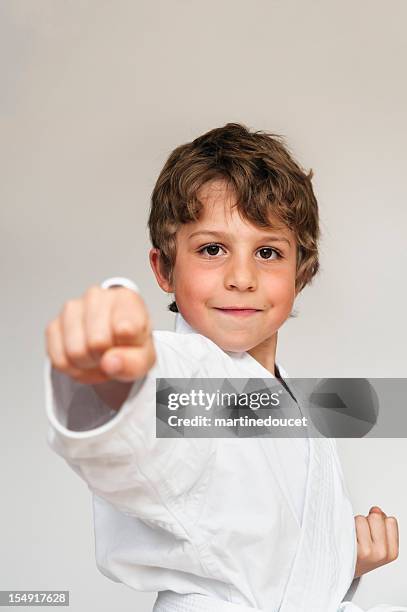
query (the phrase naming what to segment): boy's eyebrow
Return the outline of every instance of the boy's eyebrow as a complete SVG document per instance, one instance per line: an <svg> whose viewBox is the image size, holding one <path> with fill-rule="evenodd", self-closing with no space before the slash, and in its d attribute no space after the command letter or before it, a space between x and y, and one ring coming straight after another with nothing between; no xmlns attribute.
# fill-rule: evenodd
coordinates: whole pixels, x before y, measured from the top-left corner
<svg viewBox="0 0 407 612"><path fill-rule="evenodd" d="M221 232L206 230L200 230L195 232L194 232L188 236L188 240L189 239L197 235L205 234L206 235L211 235L217 238L224 238L228 236L225 232ZM280 242L286 242L291 247L291 243L288 238L274 234L265 234L258 237L259 240L272 240Z"/></svg>

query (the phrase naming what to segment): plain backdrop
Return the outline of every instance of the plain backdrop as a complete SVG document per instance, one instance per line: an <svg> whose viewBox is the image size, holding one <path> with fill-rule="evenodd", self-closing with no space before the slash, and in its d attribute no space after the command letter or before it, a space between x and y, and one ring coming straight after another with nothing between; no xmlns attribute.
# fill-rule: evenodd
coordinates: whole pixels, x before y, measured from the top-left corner
<svg viewBox="0 0 407 612"><path fill-rule="evenodd" d="M174 315L166 310L169 298L157 287L148 263L149 241L146 226L150 195L160 169L174 147L230 120L281 134L305 169L314 168L314 184L321 211L321 273L297 300L298 317L287 322L279 332L278 359L292 376L406 377L406 310L406 111L407 3L403 0L252 0L135 0L1 0L0 5L0 53L1 351L2 355L0 589L70 589L72 611L150 611L155 594L139 593L103 577L95 566L91 495L85 484L47 446L43 380L44 328L69 298L79 297L89 285L111 276L126 276L138 282L157 328L173 329ZM373 504L400 519L400 559L363 577L354 601L364 608L379 602L407 604L407 545L406 440L402 439L338 440L355 513L367 514Z"/></svg>

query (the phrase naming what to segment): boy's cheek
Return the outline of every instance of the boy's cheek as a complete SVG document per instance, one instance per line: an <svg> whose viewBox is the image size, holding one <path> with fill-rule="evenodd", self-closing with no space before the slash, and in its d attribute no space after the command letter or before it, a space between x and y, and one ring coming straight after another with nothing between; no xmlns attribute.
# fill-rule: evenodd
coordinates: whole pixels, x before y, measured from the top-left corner
<svg viewBox="0 0 407 612"><path fill-rule="evenodd" d="M175 295L178 308L186 320L194 327L202 318L202 310L206 308L205 304L207 300L205 296L205 292L202 293L202 286L196 286L195 279L192 283L179 286L177 286Z"/></svg>
<svg viewBox="0 0 407 612"><path fill-rule="evenodd" d="M198 272L196 269L191 269L185 273L176 285L177 299L185 301L193 302L195 306L203 303L216 297L216 284L212 276L207 273Z"/></svg>
<svg viewBox="0 0 407 612"><path fill-rule="evenodd" d="M267 289L266 298L270 306L274 306L286 308L291 308L296 297L295 290L295 280L293 281L285 279L274 279L274 282L271 282L266 285Z"/></svg>

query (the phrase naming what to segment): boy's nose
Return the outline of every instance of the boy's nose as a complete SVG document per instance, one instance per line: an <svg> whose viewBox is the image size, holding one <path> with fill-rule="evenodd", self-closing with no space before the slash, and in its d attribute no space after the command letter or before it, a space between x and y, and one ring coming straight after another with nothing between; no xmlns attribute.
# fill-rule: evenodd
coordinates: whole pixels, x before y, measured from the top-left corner
<svg viewBox="0 0 407 612"><path fill-rule="evenodd" d="M225 287L229 289L235 288L241 291L250 290L255 290L257 287L257 279L254 268L249 264L243 264L240 262L230 264L225 272L224 281Z"/></svg>

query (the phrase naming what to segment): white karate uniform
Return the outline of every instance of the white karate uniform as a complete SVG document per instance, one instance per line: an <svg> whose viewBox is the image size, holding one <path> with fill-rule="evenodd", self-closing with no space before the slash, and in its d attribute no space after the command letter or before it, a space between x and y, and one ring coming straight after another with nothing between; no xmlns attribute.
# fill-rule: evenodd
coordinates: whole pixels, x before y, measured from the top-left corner
<svg viewBox="0 0 407 612"><path fill-rule="evenodd" d="M94 518L97 566L105 576L138 590L159 592L153 612L261 611L271 612L361 612L357 606L343 600L353 579L357 554L354 518L333 439L221 438L155 438L155 378L275 378L248 353L225 352L209 339L195 332L177 312L175 332L153 331L157 361L145 377L135 382L126 401L117 413L104 405L91 386L80 384L52 368L47 358L45 366L46 406L49 421L48 442L86 482L93 494ZM130 280L108 279L102 286L124 284L136 290ZM407 611L407 608L387 606L369 611L376 612ZM285 379L287 373L278 365L279 374Z"/></svg>

